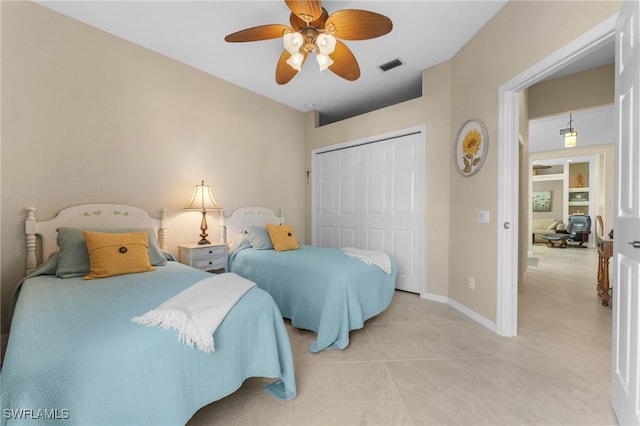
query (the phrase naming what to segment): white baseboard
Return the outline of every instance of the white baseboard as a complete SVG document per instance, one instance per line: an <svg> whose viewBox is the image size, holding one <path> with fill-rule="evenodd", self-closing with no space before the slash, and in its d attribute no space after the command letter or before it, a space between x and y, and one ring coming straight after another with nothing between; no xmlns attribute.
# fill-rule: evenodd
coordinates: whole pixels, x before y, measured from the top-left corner
<svg viewBox="0 0 640 426"><path fill-rule="evenodd" d="M430 293L424 293L420 295L421 298L446 304L448 304L448 297Z"/></svg>
<svg viewBox="0 0 640 426"><path fill-rule="evenodd" d="M463 305L450 298L448 304L460 312L464 314L473 320L480 324L484 326L495 333L497 333L497 327L495 323L491 321L479 314Z"/></svg>
<svg viewBox="0 0 640 426"><path fill-rule="evenodd" d="M497 334L497 327L495 323L487 319L481 315L463 305L452 299L448 297L429 293L424 293L420 295L421 298L441 303L447 304L465 315L471 319L487 328Z"/></svg>

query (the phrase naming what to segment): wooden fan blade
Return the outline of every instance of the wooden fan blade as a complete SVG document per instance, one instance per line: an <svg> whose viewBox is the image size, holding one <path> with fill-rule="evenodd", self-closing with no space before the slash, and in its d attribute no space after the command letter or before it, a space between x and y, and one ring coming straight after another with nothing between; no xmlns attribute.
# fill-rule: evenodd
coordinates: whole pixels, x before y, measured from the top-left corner
<svg viewBox="0 0 640 426"><path fill-rule="evenodd" d="M279 59L277 64L276 71L276 82L281 85L288 83L298 72L298 71L293 68L286 62L291 55L288 51L284 50ZM307 57L307 52L303 51L304 58L302 64L303 67Z"/></svg>
<svg viewBox="0 0 640 426"><path fill-rule="evenodd" d="M268 24L245 29L225 36L225 41L230 42L245 42L265 40L273 39L282 37L285 32L293 31L290 27L280 24Z"/></svg>
<svg viewBox="0 0 640 426"><path fill-rule="evenodd" d="M293 13L291 13L290 18L290 23L293 28L297 31L299 31L309 25L314 27L318 29L324 29L326 21L329 15L327 11L323 7L321 16L317 19L309 23L306 22Z"/></svg>
<svg viewBox="0 0 640 426"><path fill-rule="evenodd" d="M322 6L319 0L285 0L286 4L292 12L305 22L311 22L316 20L321 17L322 13Z"/></svg>
<svg viewBox="0 0 640 426"><path fill-rule="evenodd" d="M349 9L334 12L328 18L325 26L328 31L335 31L334 35L337 38L348 40L363 40L378 37L388 33L392 30L393 26L392 21L386 16L373 12L363 10Z"/></svg>
<svg viewBox="0 0 640 426"><path fill-rule="evenodd" d="M347 80L352 81L357 80L360 76L360 69L357 60L349 48L345 44L338 40L336 43L336 47L333 53L329 55L335 62L328 68L337 75Z"/></svg>

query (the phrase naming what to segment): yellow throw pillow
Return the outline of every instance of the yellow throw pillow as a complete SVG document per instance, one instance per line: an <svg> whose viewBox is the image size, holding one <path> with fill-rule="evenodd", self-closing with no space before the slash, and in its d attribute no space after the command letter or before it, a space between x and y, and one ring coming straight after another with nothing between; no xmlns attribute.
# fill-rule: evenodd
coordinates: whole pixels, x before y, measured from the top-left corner
<svg viewBox="0 0 640 426"><path fill-rule="evenodd" d="M292 226L285 224L281 225L271 224L265 224L275 251L283 251L299 249L300 245L298 241Z"/></svg>
<svg viewBox="0 0 640 426"><path fill-rule="evenodd" d="M90 266L90 273L84 276L85 280L139 272L154 271L155 269L150 263L148 252L148 231L143 231L124 233L103 233L83 230L89 256Z"/></svg>

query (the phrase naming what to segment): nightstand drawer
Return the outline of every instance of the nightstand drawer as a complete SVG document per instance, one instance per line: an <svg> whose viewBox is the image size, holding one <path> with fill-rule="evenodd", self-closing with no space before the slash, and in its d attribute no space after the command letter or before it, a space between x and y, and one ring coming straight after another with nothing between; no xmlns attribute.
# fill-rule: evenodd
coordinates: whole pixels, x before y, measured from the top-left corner
<svg viewBox="0 0 640 426"><path fill-rule="evenodd" d="M212 247L197 249L193 249L193 256L195 261L206 259L210 259L224 257L226 256L226 246L220 246L218 247Z"/></svg>
<svg viewBox="0 0 640 426"><path fill-rule="evenodd" d="M226 268L226 257L220 258L214 258L199 260L194 261L193 266L195 268L203 270L214 270Z"/></svg>

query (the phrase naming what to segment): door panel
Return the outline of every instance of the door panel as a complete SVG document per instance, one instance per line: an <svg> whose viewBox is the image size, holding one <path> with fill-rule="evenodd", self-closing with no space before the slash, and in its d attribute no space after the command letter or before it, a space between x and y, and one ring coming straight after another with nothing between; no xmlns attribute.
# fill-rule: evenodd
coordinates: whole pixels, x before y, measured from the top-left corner
<svg viewBox="0 0 640 426"><path fill-rule="evenodd" d="M393 208L393 213L396 215L406 215L411 216L415 214L415 184L416 178L414 169L401 169L403 170L398 170L393 173L393 190L394 200L392 204Z"/></svg>
<svg viewBox="0 0 640 426"><path fill-rule="evenodd" d="M396 258L398 262L398 278L396 282L396 288L421 294L422 284L422 242L424 237L423 224L424 185L421 176L423 156L422 151L422 135L415 134L406 136L392 145L390 151L390 173L392 177L391 190L392 209L389 215L390 227L394 232L393 243L390 251Z"/></svg>
<svg viewBox="0 0 640 426"><path fill-rule="evenodd" d="M337 247L337 244L335 231L335 227L324 226L319 228L318 233L318 237L324 247Z"/></svg>
<svg viewBox="0 0 640 426"><path fill-rule="evenodd" d="M356 246L356 230L354 226L350 227L345 225L340 227L339 232L339 240L337 245L331 247L335 248L354 247Z"/></svg>
<svg viewBox="0 0 640 426"><path fill-rule="evenodd" d="M397 271L396 288L408 291L418 292L415 287L415 283L418 277L416 265L416 257L414 251L416 234L410 230L394 230L393 233L392 245L394 254L397 262Z"/></svg>
<svg viewBox="0 0 640 426"><path fill-rule="evenodd" d="M612 370L612 404L619 423L623 425L640 424L640 248L635 248L633 242L640 242L640 129L639 123L640 103L640 2L636 0L626 0L622 4L616 25L616 117L618 125L616 152L616 189L615 198L616 216L614 220L614 259L613 278L614 288L612 313L613 327Z"/></svg>
<svg viewBox="0 0 640 426"><path fill-rule="evenodd" d="M347 176L341 176L339 180L340 205L339 216L344 217L353 216L357 214L356 207L356 175L349 175Z"/></svg>
<svg viewBox="0 0 640 426"><path fill-rule="evenodd" d="M337 222L337 210L338 200L337 195L338 181L339 177L338 172L339 166L338 157L334 155L328 155L320 157L316 164L318 171L316 206L317 237L319 245L329 247L335 247L337 234L336 230Z"/></svg>

